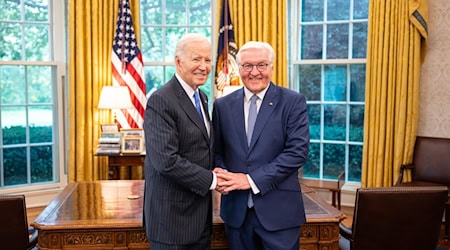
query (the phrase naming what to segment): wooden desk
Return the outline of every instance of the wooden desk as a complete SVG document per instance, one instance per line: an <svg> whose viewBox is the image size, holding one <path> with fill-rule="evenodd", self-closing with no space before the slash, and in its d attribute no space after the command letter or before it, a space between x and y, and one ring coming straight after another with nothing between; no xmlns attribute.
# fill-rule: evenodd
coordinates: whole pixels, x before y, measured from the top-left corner
<svg viewBox="0 0 450 250"><path fill-rule="evenodd" d="M310 188L317 189L321 189L330 191L332 196L332 204L335 208L336 206L336 199L337 201L337 207L340 211L341 207L341 192L342 188L345 183L345 172L341 172L338 177L336 181L328 180L309 179L305 178L300 178L299 181L302 184Z"/></svg>
<svg viewBox="0 0 450 250"><path fill-rule="evenodd" d="M120 178L120 172L119 168L122 167L127 167L128 169L128 173L129 179L131 179L132 173L132 169L133 167L142 166L143 168L145 159L145 154L112 154L110 155L96 155L99 156L103 156L108 157L108 179L111 180L119 180Z"/></svg>
<svg viewBox="0 0 450 250"><path fill-rule="evenodd" d="M105 181L81 182L69 184L43 211L31 225L39 231L38 246L40 250L69 249L149 249L149 244L142 225L142 215L144 180L107 180ZM339 222L345 217L340 211L328 204L313 192L307 191L304 196L307 223L301 227L301 249L320 249L339 250ZM214 216L211 249L227 249L228 245L223 222L215 211Z"/></svg>

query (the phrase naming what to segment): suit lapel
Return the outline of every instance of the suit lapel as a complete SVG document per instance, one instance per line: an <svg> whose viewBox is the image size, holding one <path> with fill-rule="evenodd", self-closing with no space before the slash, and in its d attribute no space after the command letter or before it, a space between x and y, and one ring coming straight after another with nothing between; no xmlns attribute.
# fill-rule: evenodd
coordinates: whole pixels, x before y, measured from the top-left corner
<svg viewBox="0 0 450 250"><path fill-rule="evenodd" d="M251 143L250 144L249 151L253 148L255 143L258 139L265 125L270 117L276 106L279 102L279 98L277 90L277 87L271 83L264 97L263 102L262 102L257 116L253 134Z"/></svg>
<svg viewBox="0 0 450 250"><path fill-rule="evenodd" d="M237 91L235 96L234 97L234 101L231 103L230 110L233 115L234 119L233 118L235 129L235 131L237 131L240 142L244 149L248 149L246 133L245 126L244 105L244 88L240 89L242 90Z"/></svg>
<svg viewBox="0 0 450 250"><path fill-rule="evenodd" d="M174 86L178 100L179 105L184 112L186 113L189 118L194 124L196 126L201 130L203 135L208 142L209 142L209 137L205 126L204 123L199 115L196 110L191 100L187 95L183 88L182 89L181 85L176 78L176 77L172 78L175 79ZM208 109L204 109L206 112L205 111L206 114ZM209 114L207 114L207 116L209 120ZM203 106L205 108L204 103Z"/></svg>

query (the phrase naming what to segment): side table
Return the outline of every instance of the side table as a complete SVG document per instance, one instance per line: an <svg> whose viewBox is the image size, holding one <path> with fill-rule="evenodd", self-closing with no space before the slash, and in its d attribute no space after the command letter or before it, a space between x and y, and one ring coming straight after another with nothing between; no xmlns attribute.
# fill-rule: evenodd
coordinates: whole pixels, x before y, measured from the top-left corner
<svg viewBox="0 0 450 250"><path fill-rule="evenodd" d="M129 153L125 154L121 153L122 154L114 154L96 155L99 156L104 156L108 157L108 179L112 180L116 180L120 179L120 174L119 167L123 166L128 168L128 175L131 180L132 172L132 168L135 167L140 166L144 166L145 156L147 155L140 153L133 154Z"/></svg>

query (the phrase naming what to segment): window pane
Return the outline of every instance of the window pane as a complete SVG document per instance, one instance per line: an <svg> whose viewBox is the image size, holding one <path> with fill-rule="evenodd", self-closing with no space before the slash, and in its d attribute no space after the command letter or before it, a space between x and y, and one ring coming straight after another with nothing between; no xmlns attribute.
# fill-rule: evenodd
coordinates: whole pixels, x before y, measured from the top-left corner
<svg viewBox="0 0 450 250"><path fill-rule="evenodd" d="M324 68L325 73L324 78L325 83L324 84L324 101L345 101L346 99L347 65L326 65Z"/></svg>
<svg viewBox="0 0 450 250"><path fill-rule="evenodd" d="M315 101L313 100L320 101L321 99L321 65L299 65L299 76L300 82L299 84L300 88L300 92L305 95L306 99L309 101Z"/></svg>
<svg viewBox="0 0 450 250"><path fill-rule="evenodd" d="M367 19L368 17L369 0L354 0L354 8L353 13L354 19Z"/></svg>
<svg viewBox="0 0 450 250"><path fill-rule="evenodd" d="M348 24L331 24L327 26L327 58L329 59L348 58L348 46L349 28Z"/></svg>
<svg viewBox="0 0 450 250"><path fill-rule="evenodd" d="M362 158L362 154L363 146L361 145L349 145L349 164L347 177L349 181L360 182L361 180L361 174Z"/></svg>
<svg viewBox="0 0 450 250"><path fill-rule="evenodd" d="M164 83L164 67L162 66L146 66L145 68L144 66L146 87L147 93L151 93L155 90L160 88Z"/></svg>
<svg viewBox="0 0 450 250"><path fill-rule="evenodd" d="M332 104L334 105L324 105L324 133L323 138L326 140L336 140L345 141L346 129L346 110L345 105L338 105Z"/></svg>
<svg viewBox="0 0 450 250"><path fill-rule="evenodd" d="M352 58L366 58L367 44L367 23L354 23L353 26L353 43L352 54Z"/></svg>
<svg viewBox="0 0 450 250"><path fill-rule="evenodd" d="M17 20L15 21L21 20L20 1L2 1L1 6L2 10L0 12L0 20L7 20L11 21L12 20Z"/></svg>
<svg viewBox="0 0 450 250"><path fill-rule="evenodd" d="M19 24L12 23L8 23L0 22L0 37L2 37L0 44L0 59L6 61L18 60L22 60L22 33L21 28Z"/></svg>
<svg viewBox="0 0 450 250"><path fill-rule="evenodd" d="M350 5L350 1L348 0L327 0L327 20L347 20L349 19Z"/></svg>
<svg viewBox="0 0 450 250"><path fill-rule="evenodd" d="M211 33L211 31L210 27L191 27L189 30L190 33L196 33L203 34L208 38L212 37L211 36L210 31Z"/></svg>
<svg viewBox="0 0 450 250"><path fill-rule="evenodd" d="M162 30L163 29L159 28L148 27L146 28L141 29L142 35L142 47L141 52L142 50L144 60L151 61L163 61L164 57L163 56L163 50L162 41L163 37L162 34Z"/></svg>
<svg viewBox="0 0 450 250"><path fill-rule="evenodd" d="M324 144L323 161L323 179L336 179L340 172L345 170L345 144Z"/></svg>
<svg viewBox="0 0 450 250"><path fill-rule="evenodd" d="M30 153L31 179L31 183L42 182L46 182L53 181L53 170L52 165L53 167L52 146L39 146L30 148Z"/></svg>
<svg viewBox="0 0 450 250"><path fill-rule="evenodd" d="M163 12L162 4L162 0L141 0L140 8L141 14L141 20L142 24L162 24L163 19L162 10Z"/></svg>
<svg viewBox="0 0 450 250"><path fill-rule="evenodd" d="M28 89L28 104L41 104L46 103L44 104L52 103L52 70L51 66L28 66L27 69L28 84L29 88Z"/></svg>
<svg viewBox="0 0 450 250"><path fill-rule="evenodd" d="M211 25L211 1L209 0L190 0L190 14L189 12L190 20L190 24L193 25Z"/></svg>
<svg viewBox="0 0 450 250"><path fill-rule="evenodd" d="M25 90L25 78L26 80L24 66L0 66L0 87L1 103L2 105L15 104L25 104L25 97L26 99Z"/></svg>
<svg viewBox="0 0 450 250"><path fill-rule="evenodd" d="M28 21L48 21L49 19L48 1L46 0L26 0L24 5L25 9L25 20Z"/></svg>
<svg viewBox="0 0 450 250"><path fill-rule="evenodd" d="M164 83L171 79L174 75L176 70L175 66L166 66L165 68L164 66L164 70L165 78Z"/></svg>
<svg viewBox="0 0 450 250"><path fill-rule="evenodd" d="M366 78L365 70L366 68L364 64L356 64L354 65L350 65L350 97L350 101L355 102L364 102L365 98L365 76Z"/></svg>
<svg viewBox="0 0 450 250"><path fill-rule="evenodd" d="M304 166L302 167L303 171L303 176L305 177L318 178L320 177L320 144L318 143L310 143L310 147L308 159Z"/></svg>
<svg viewBox="0 0 450 250"><path fill-rule="evenodd" d="M51 106L33 106L29 108L29 121L30 127L29 125L30 135L30 143L34 143L51 142L53 141L52 132L52 125L53 121L52 108Z"/></svg>
<svg viewBox="0 0 450 250"><path fill-rule="evenodd" d="M319 140L320 138L321 126L320 122L321 114L321 105L309 104L308 105L308 114L309 122L310 134L310 138L313 140Z"/></svg>
<svg viewBox="0 0 450 250"><path fill-rule="evenodd" d="M364 106L362 105L351 105L350 108L350 122L349 137L349 141L359 142L363 142L363 138L364 118Z"/></svg>
<svg viewBox="0 0 450 250"><path fill-rule="evenodd" d="M174 58L175 52L176 43L180 40L183 35L187 33L187 29L182 27L180 28L167 28L166 40L165 57L165 61L168 62L174 62Z"/></svg>
<svg viewBox="0 0 450 250"><path fill-rule="evenodd" d="M25 42L25 46L26 60L31 61L48 61L51 59L51 55L49 45L49 34L48 29L49 29L48 25L25 25L25 37L24 35Z"/></svg>
<svg viewBox="0 0 450 250"><path fill-rule="evenodd" d="M303 13L302 17L302 21L304 22L319 21L323 21L323 10L324 0L303 0L302 3L302 13Z"/></svg>
<svg viewBox="0 0 450 250"><path fill-rule="evenodd" d="M186 1L184 0L166 0L166 9L165 13L166 19L166 23L170 25L186 25L187 23L187 19L186 21L187 16L186 11Z"/></svg>
<svg viewBox="0 0 450 250"><path fill-rule="evenodd" d="M3 148L3 159L4 181L4 186L10 186L15 185L24 184L28 183L27 178L27 156L25 147L18 148Z"/></svg>
<svg viewBox="0 0 450 250"><path fill-rule="evenodd" d="M1 109L1 113L2 135L3 145L8 145L21 144L26 143L26 107L4 107Z"/></svg>
<svg viewBox="0 0 450 250"><path fill-rule="evenodd" d="M322 59L323 49L322 51L323 31L323 25L305 25L301 27L301 56L302 59Z"/></svg>

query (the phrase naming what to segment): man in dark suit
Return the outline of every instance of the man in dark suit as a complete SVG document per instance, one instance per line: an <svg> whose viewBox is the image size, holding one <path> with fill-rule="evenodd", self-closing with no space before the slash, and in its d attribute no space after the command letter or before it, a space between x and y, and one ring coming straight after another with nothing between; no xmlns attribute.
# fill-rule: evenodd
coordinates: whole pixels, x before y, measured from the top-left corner
<svg viewBox="0 0 450 250"><path fill-rule="evenodd" d="M144 221L147 236L150 241L151 249L176 249L185 250L209 249L212 226L212 215L211 192L216 186L216 175L212 172L213 162L213 132L208 111L207 97L198 87L202 85L207 81L211 68L211 47L207 38L197 34L187 34L177 42L175 54L176 74L162 88L154 92L149 98L147 103L144 121L144 127L146 147L145 172ZM199 94L199 100L194 97L195 91Z"/></svg>
<svg viewBox="0 0 450 250"><path fill-rule="evenodd" d="M214 101L213 122L215 134L215 161L217 178L222 178L226 180L219 183L217 190L222 193L220 213L225 223L230 248L237 250L270 249L299 250L300 225L306 222L301 190L298 180L298 169L306 162L309 149L309 130L307 110L305 97L298 93L275 85L270 80L273 72L274 50L268 43L258 42L249 42L244 44L237 55L240 75L245 87ZM257 120L252 127L250 119L254 114ZM251 106L255 107L253 112Z"/></svg>

